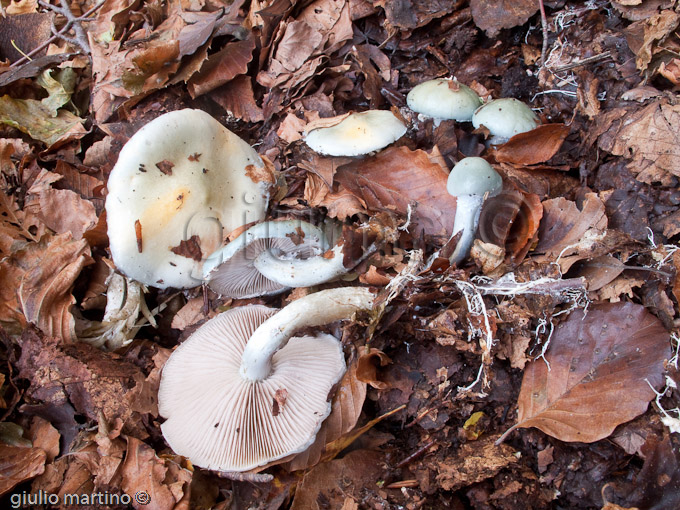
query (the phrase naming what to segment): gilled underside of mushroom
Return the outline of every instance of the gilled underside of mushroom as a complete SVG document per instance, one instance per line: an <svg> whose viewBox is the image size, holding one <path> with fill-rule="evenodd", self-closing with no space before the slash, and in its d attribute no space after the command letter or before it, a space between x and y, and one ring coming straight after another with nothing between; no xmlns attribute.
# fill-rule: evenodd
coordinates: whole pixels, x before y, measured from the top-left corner
<svg viewBox="0 0 680 510"><path fill-rule="evenodd" d="M174 352L164 367L159 394L159 412L166 420L162 427L163 435L176 453L187 457L198 466L221 471L246 471L303 451L312 444L321 424L330 412L329 392L346 371L341 343L334 337L324 334L313 337L290 337L299 329L350 317L354 312L372 307L373 296L368 289L353 287L327 290L301 298L278 312L260 305L251 305L224 312L201 327Z"/></svg>

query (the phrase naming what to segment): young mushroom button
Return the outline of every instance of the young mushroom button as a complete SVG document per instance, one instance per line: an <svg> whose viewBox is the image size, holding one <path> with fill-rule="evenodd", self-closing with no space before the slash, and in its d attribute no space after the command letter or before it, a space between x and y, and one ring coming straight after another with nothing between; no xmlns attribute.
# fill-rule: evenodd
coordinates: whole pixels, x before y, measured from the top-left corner
<svg viewBox="0 0 680 510"><path fill-rule="evenodd" d="M491 136L490 141L494 144L498 144L505 143L508 139L517 134L533 130L541 123L535 113L525 103L513 98L503 98L491 101L478 108L474 113L472 117L472 121L473 127L478 128L481 126L487 127Z"/></svg>
<svg viewBox="0 0 680 510"><path fill-rule="evenodd" d="M371 309L374 297L368 289L354 287L327 290L303 297L278 312L259 305L239 307L223 313L207 322L173 352L163 369L159 392L159 412L166 420L161 427L164 437L173 450L200 467L222 471L246 471L306 450L313 442L322 423L330 413L329 393L346 369L341 343L330 334L291 338L298 329L316 326L351 317L357 311Z"/></svg>
<svg viewBox="0 0 680 510"><path fill-rule="evenodd" d="M329 127L321 127L314 129L310 129L305 137L305 141L310 148L318 153L333 156L358 156L382 149L397 140L406 133L407 127L392 112L385 110L370 110L359 113L352 113L336 124ZM326 122L332 119L322 119Z"/></svg>
<svg viewBox="0 0 680 510"><path fill-rule="evenodd" d="M447 191L457 199L453 231L453 236L460 232L462 234L450 259L450 264L458 264L468 255L474 239L482 207L485 197L495 196L501 192L503 184L500 175L481 157L467 157L458 162L450 172L447 183Z"/></svg>
<svg viewBox="0 0 680 510"><path fill-rule="evenodd" d="M442 120L450 119L460 122L467 122L471 121L473 113L482 103L480 97L470 88L456 80L442 79L436 79L423 82L412 89L407 96L407 105L414 111L434 118L437 124Z"/></svg>
<svg viewBox="0 0 680 510"><path fill-rule="evenodd" d="M120 271L143 284L161 288L190 288L201 284L203 259L221 245L223 232L229 232L247 223L263 219L268 201L268 184L255 181L263 161L249 145L204 111L185 109L164 114L144 126L125 144L108 179L106 205L108 233L113 260Z"/></svg>

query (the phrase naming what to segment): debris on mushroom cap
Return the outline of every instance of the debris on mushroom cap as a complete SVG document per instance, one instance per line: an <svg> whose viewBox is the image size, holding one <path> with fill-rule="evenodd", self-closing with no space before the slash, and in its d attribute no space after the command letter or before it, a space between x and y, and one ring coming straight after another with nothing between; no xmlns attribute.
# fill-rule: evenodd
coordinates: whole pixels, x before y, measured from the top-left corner
<svg viewBox="0 0 680 510"><path fill-rule="evenodd" d="M188 458L196 465L210 469L224 471L245 471L303 451L312 444L321 424L330 412L329 392L346 371L341 342L329 335L293 338L273 356L271 374L267 379L255 382L243 379L239 372L242 353L250 336L263 321L276 311L260 305L249 305L222 313L202 326L174 352L164 367L159 393L159 412L167 419L161 426L164 437L175 452Z"/></svg>
<svg viewBox="0 0 680 510"><path fill-rule="evenodd" d="M483 195L489 192L489 196L495 196L502 190L503 184L501 176L493 168L487 161L480 157L467 157L460 160L453 168L448 176L447 185L447 191L452 195L458 197L464 195Z"/></svg>
<svg viewBox="0 0 680 510"><path fill-rule="evenodd" d="M263 161L249 145L204 111L185 109L164 114L143 127L125 144L109 177L106 203L108 234L113 260L120 271L144 284L160 288L172 287L187 288L200 285L202 278L201 266L204 258L221 245L223 232L230 232L244 224L263 219L268 201L268 182L256 182L264 167Z"/></svg>
<svg viewBox="0 0 680 510"><path fill-rule="evenodd" d="M419 84L410 91L407 96L407 104L412 110L437 119L450 119L460 122L470 122L474 111L483 103L477 93L467 86L455 80L443 79L434 79Z"/></svg>
<svg viewBox="0 0 680 510"><path fill-rule="evenodd" d="M260 263L264 257L268 259L274 258L292 262L299 259L307 259L323 254L328 248L328 242L322 230L307 222L289 220L264 222L249 228L223 248L210 255L204 263L204 278L212 290L226 297L239 298L246 298L278 293L291 287L285 282L276 281L264 275L259 269Z"/></svg>
<svg viewBox="0 0 680 510"><path fill-rule="evenodd" d="M355 156L367 154L381 149L397 140L406 133L406 125L389 110L370 110L364 112L351 114L335 125L311 130L305 135L305 143L317 153L333 156Z"/></svg>
<svg viewBox="0 0 680 510"><path fill-rule="evenodd" d="M472 123L475 128L482 126L486 127L492 136L496 136L504 138L510 138L517 134L533 130L541 123L535 113L525 103L513 98L503 98L491 101L478 108L474 113L472 117Z"/></svg>

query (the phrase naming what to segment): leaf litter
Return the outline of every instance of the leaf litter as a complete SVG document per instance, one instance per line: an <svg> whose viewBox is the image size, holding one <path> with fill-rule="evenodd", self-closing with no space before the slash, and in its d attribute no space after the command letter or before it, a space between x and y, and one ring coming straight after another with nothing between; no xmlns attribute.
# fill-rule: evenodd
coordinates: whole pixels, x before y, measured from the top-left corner
<svg viewBox="0 0 680 510"><path fill-rule="evenodd" d="M499 508L677 508L679 451L678 328L679 207L676 132L680 18L671 1L557 2L295 0L161 3L108 0L101 3L2 3L0 26L32 26L20 38L0 29L0 362L0 498L9 505L11 494L149 494L152 508ZM332 394L332 411L309 450L251 474L220 474L200 469L170 450L161 435L156 396L162 368L171 351L207 319L226 309L251 303L279 307L310 292L302 288L277 296L240 300L224 299L200 288L181 291L148 289L116 272L106 249L105 184L120 148L135 131L161 113L187 107L205 109L257 149L278 173L269 216L343 222L347 256L358 263L344 284L369 284L377 290L379 306L366 317L327 328L342 339L350 368ZM425 79L454 76L487 98L518 96L541 114L542 126L488 149L468 124L420 118L404 106L407 91ZM362 159L313 155L303 140L306 128L370 108L398 110L409 126L408 134L390 148ZM447 172L460 157L481 155L491 162L504 178L504 193L486 201L470 260L451 268L445 255L458 241L451 237L456 201L446 191ZM58 31L41 50L51 17ZM188 239L174 249L195 258ZM21 54L38 51L27 64Z"/></svg>

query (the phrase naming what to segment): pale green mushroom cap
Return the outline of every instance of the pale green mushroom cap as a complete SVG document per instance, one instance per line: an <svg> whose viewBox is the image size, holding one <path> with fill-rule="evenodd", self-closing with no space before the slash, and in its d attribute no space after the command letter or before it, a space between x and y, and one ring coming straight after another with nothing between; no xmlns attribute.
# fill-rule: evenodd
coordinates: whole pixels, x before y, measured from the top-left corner
<svg viewBox="0 0 680 510"><path fill-rule="evenodd" d="M483 126L487 128L492 136L508 139L515 135L535 129L540 123L540 121L534 112L525 103L513 98L503 98L491 101L480 107L475 111L472 117L472 123L475 128Z"/></svg>
<svg viewBox="0 0 680 510"><path fill-rule="evenodd" d="M502 189L503 183L501 177L486 160L480 157L466 157L461 160L454 166L449 175L447 183L447 191L453 196L459 197L465 195L475 195L482 196L488 192L490 197L497 195Z"/></svg>
<svg viewBox="0 0 680 510"><path fill-rule="evenodd" d="M422 83L413 88L407 96L407 104L413 111L438 119L450 119L460 122L469 122L474 112L482 103L481 99L472 89L456 80L442 79L434 79Z"/></svg>

